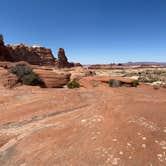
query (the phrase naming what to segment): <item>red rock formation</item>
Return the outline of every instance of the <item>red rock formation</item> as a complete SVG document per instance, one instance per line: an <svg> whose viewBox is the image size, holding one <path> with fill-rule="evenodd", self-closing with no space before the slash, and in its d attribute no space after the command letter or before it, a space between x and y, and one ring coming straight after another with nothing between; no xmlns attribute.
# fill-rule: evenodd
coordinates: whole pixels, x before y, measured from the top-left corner
<svg viewBox="0 0 166 166"><path fill-rule="evenodd" d="M52 66L57 65L58 68L72 67L83 66L79 63L69 63L67 58L65 54L65 52L63 48L60 48L58 52L58 59L56 62L51 50L52 49L49 49L44 47L36 46L29 46L22 44L12 45L4 45L3 38L2 34L1 36L0 34L0 61L7 61L14 62L25 61L33 65L41 65Z"/></svg>
<svg viewBox="0 0 166 166"><path fill-rule="evenodd" d="M20 45L8 46L7 47L9 52L12 58L12 61L16 62L21 61L25 61L31 64L36 65L54 65L54 58L51 49L43 48L45 47L34 46L30 47L23 44L18 44Z"/></svg>
<svg viewBox="0 0 166 166"><path fill-rule="evenodd" d="M7 61L11 60L11 58L7 49L4 44L2 35L0 35L0 61Z"/></svg>
<svg viewBox="0 0 166 166"><path fill-rule="evenodd" d="M59 68L69 67L70 65L67 58L65 54L65 52L63 48L59 48L58 55L58 57L57 64Z"/></svg>
<svg viewBox="0 0 166 166"><path fill-rule="evenodd" d="M57 67L59 68L63 68L76 67L81 67L83 66L79 63L68 62L68 60L65 54L65 52L63 48L59 48L58 54L58 58L56 62Z"/></svg>
<svg viewBox="0 0 166 166"><path fill-rule="evenodd" d="M82 67L82 64L80 63L74 63L74 67Z"/></svg>
<svg viewBox="0 0 166 166"><path fill-rule="evenodd" d="M52 70L40 69L36 69L32 70L37 74L38 74L38 75L44 83L47 88L61 88L65 85L70 81L70 74L66 73L57 73Z"/></svg>

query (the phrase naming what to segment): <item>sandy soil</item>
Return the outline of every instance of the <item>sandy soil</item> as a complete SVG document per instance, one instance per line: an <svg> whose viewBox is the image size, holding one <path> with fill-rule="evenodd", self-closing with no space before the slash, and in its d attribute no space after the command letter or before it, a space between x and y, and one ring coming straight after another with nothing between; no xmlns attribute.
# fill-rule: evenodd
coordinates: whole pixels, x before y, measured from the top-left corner
<svg viewBox="0 0 166 166"><path fill-rule="evenodd" d="M166 89L154 90L151 86L145 85L141 85L136 88L129 88L125 87L117 88L111 88L106 85L95 86L71 90L66 88L60 89L41 89L37 87L30 87L24 86L9 90L0 87L0 166L110 166L114 165L123 166L166 166Z"/></svg>

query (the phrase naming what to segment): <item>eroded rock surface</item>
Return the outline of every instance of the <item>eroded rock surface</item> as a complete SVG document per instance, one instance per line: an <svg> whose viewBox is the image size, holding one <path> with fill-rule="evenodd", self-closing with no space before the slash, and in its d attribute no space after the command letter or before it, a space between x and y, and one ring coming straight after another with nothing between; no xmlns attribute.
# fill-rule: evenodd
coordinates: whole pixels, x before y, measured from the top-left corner
<svg viewBox="0 0 166 166"><path fill-rule="evenodd" d="M3 40L4 39L0 37L0 61L7 61L11 60L10 54L9 54L8 50L4 44Z"/></svg>
<svg viewBox="0 0 166 166"><path fill-rule="evenodd" d="M61 88L65 85L70 81L70 75L71 74L62 72L60 73L56 73L56 72L52 70L38 69L34 69L34 72L38 74L38 75L44 83L45 85L45 87L50 88Z"/></svg>
<svg viewBox="0 0 166 166"><path fill-rule="evenodd" d="M56 63L58 67L58 68L73 67L74 67L74 63L69 63L67 58L65 54L65 50L63 48L59 48L58 53L58 57Z"/></svg>

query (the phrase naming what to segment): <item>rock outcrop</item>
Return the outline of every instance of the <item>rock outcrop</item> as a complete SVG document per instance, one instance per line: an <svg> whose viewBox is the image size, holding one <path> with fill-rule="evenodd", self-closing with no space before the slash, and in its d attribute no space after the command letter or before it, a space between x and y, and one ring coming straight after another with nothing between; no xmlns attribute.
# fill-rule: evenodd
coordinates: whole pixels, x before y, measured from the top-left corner
<svg viewBox="0 0 166 166"><path fill-rule="evenodd" d="M10 54L9 54L8 50L4 44L3 39L2 35L1 37L0 35L0 61L7 61L11 60Z"/></svg>
<svg viewBox="0 0 166 166"><path fill-rule="evenodd" d="M113 84L118 84L121 86L114 86L114 85L112 86L112 82L110 87L117 87L123 86L128 87L134 87L137 82L136 80L122 77L118 77L104 76L94 76L92 77L81 77L83 78L79 81L82 86L87 88L89 87L104 86L108 87L110 85L110 81L113 81Z"/></svg>
<svg viewBox="0 0 166 166"><path fill-rule="evenodd" d="M52 53L51 49L49 49L42 47L38 46L34 46L30 47L23 44L17 44L19 45L7 46L7 48L9 53L11 57L13 62L24 61L25 61L33 65L54 65L54 57Z"/></svg>
<svg viewBox="0 0 166 166"><path fill-rule="evenodd" d="M38 69L34 69L33 71L37 74L44 83L46 88L61 88L65 85L70 81L70 74L68 73L57 73L52 70Z"/></svg>
<svg viewBox="0 0 166 166"><path fill-rule="evenodd" d="M70 79L73 80L77 80L78 81L84 77L93 76L95 76L97 74L93 71L91 71L87 69L80 67L81 68L76 68L76 69L71 71L71 73L70 71L71 75Z"/></svg>
<svg viewBox="0 0 166 166"><path fill-rule="evenodd" d="M59 48L58 55L57 64L58 68L72 67L74 67L74 64L73 63L69 63L67 58L65 54L65 52L63 48Z"/></svg>

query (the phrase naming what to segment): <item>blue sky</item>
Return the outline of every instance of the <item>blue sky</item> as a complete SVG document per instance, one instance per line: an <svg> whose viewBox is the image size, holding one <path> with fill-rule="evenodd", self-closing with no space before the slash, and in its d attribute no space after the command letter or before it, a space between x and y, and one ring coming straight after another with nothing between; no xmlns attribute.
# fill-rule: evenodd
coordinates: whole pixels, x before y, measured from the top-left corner
<svg viewBox="0 0 166 166"><path fill-rule="evenodd" d="M121 62L136 61L155 61L166 62L166 0L0 0L0 31L4 36L5 42L10 44L19 43L25 43L31 45L35 44L44 46L52 49L56 58L58 48L61 47L65 48L67 56L70 61L80 62L84 64Z"/></svg>

